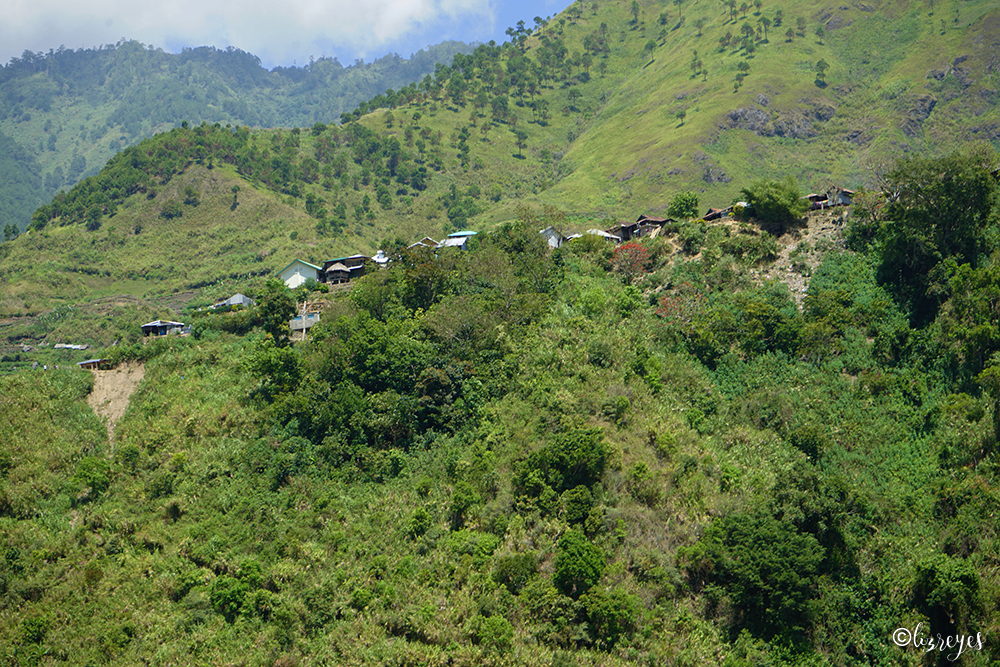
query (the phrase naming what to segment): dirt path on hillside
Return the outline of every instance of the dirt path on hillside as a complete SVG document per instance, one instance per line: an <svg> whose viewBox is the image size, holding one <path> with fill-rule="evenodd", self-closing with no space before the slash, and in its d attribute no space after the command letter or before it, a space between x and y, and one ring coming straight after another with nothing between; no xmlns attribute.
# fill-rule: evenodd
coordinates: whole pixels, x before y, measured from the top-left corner
<svg viewBox="0 0 1000 667"><path fill-rule="evenodd" d="M104 371L93 371L95 378L94 387L88 397L88 403L99 417L103 418L107 426L109 442L114 443L114 428L118 421L122 418L128 407L130 398L144 377L144 366L140 364L129 364L116 369Z"/></svg>

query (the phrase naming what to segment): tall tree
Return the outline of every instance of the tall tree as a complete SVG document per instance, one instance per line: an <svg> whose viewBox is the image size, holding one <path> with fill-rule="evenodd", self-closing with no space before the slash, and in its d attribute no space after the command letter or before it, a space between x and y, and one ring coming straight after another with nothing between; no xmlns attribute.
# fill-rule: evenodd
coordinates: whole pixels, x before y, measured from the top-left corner
<svg viewBox="0 0 1000 667"><path fill-rule="evenodd" d="M817 62L815 69L816 77L817 84L823 86L827 83L825 78L826 72L829 68L829 64L824 60L826 59L822 59Z"/></svg>
<svg viewBox="0 0 1000 667"><path fill-rule="evenodd" d="M926 322L934 317L942 291L933 286L945 280L946 259L955 263L977 265L987 254L989 237L997 229L992 215L997 206L998 185L991 172L1000 165L1000 160L992 147L974 147L939 158L915 157L900 161L886 177L886 193L889 200L880 231L880 278L891 285L898 297L910 306L914 322Z"/></svg>
<svg viewBox="0 0 1000 667"><path fill-rule="evenodd" d="M524 129L520 128L514 128L515 142L518 148L518 153L517 157L522 159L522 149L526 147L526 142L528 134Z"/></svg>
<svg viewBox="0 0 1000 667"><path fill-rule="evenodd" d="M264 291L258 300L258 317L264 330L271 335L276 345L280 347L286 344L289 338L289 322L296 314L295 299L282 281L271 278L265 285Z"/></svg>

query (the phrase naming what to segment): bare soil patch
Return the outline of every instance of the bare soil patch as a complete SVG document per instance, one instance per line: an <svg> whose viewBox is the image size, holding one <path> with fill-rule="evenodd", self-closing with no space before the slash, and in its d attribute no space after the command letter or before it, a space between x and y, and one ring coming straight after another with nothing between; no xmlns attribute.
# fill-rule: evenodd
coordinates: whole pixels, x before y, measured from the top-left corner
<svg viewBox="0 0 1000 667"><path fill-rule="evenodd" d="M114 442L114 427L123 416L129 405L130 398L144 377L144 366L140 364L129 364L112 370L98 371L93 371L95 378L94 387L88 398L88 403L99 417L103 418L107 426L109 442Z"/></svg>
<svg viewBox="0 0 1000 667"><path fill-rule="evenodd" d="M806 224L788 229L782 234L776 237L779 249L778 257L775 261L751 272L754 277L762 282L777 279L788 286L795 301L800 308L808 290L810 276L820 264L827 253L843 247L843 230L850 210L844 206L820 211L808 212Z"/></svg>

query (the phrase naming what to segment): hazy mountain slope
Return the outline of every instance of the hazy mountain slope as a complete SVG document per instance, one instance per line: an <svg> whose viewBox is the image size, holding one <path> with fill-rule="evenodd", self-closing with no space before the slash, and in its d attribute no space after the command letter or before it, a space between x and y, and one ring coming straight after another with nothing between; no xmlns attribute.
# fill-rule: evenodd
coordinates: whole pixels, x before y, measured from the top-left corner
<svg viewBox="0 0 1000 667"><path fill-rule="evenodd" d="M3 193L0 197L0 226L5 232L13 226L19 229L23 226L20 222L30 219L31 213L48 199L43 192L40 168L37 160L26 151L10 137L0 132L0 182Z"/></svg>
<svg viewBox="0 0 1000 667"><path fill-rule="evenodd" d="M323 58L302 67L263 69L255 56L235 49L196 48L173 55L131 41L98 48L28 53L0 68L0 128L40 163L46 199L58 189L75 183L84 175L96 173L113 154L142 138L178 125L182 120L263 127L309 126L318 121L332 122L344 111L388 89L398 88L433 72L436 64L473 48L461 42L447 42L420 51L406 60L393 53L367 64L359 62L345 68L335 59ZM23 216L2 221L25 227L28 217ZM0 182L0 199L9 200L17 196L5 194Z"/></svg>

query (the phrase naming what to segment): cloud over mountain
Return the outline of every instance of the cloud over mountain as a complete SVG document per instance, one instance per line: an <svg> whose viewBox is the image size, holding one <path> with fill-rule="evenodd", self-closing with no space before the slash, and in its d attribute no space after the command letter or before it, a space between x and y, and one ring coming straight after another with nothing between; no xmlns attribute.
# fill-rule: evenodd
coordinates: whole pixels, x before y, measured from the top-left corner
<svg viewBox="0 0 1000 667"><path fill-rule="evenodd" d="M422 47L446 39L489 39L497 17L494 0L291 0L281 3L258 0L174 0L138 5L128 0L15 0L0 24L0 63L6 63L26 50L45 51L63 44L68 48L90 47L127 38L175 51L187 46L232 46L260 56L266 66L291 64L296 59L300 66L308 56L337 56L346 64L355 58L380 56L391 50L406 55Z"/></svg>

